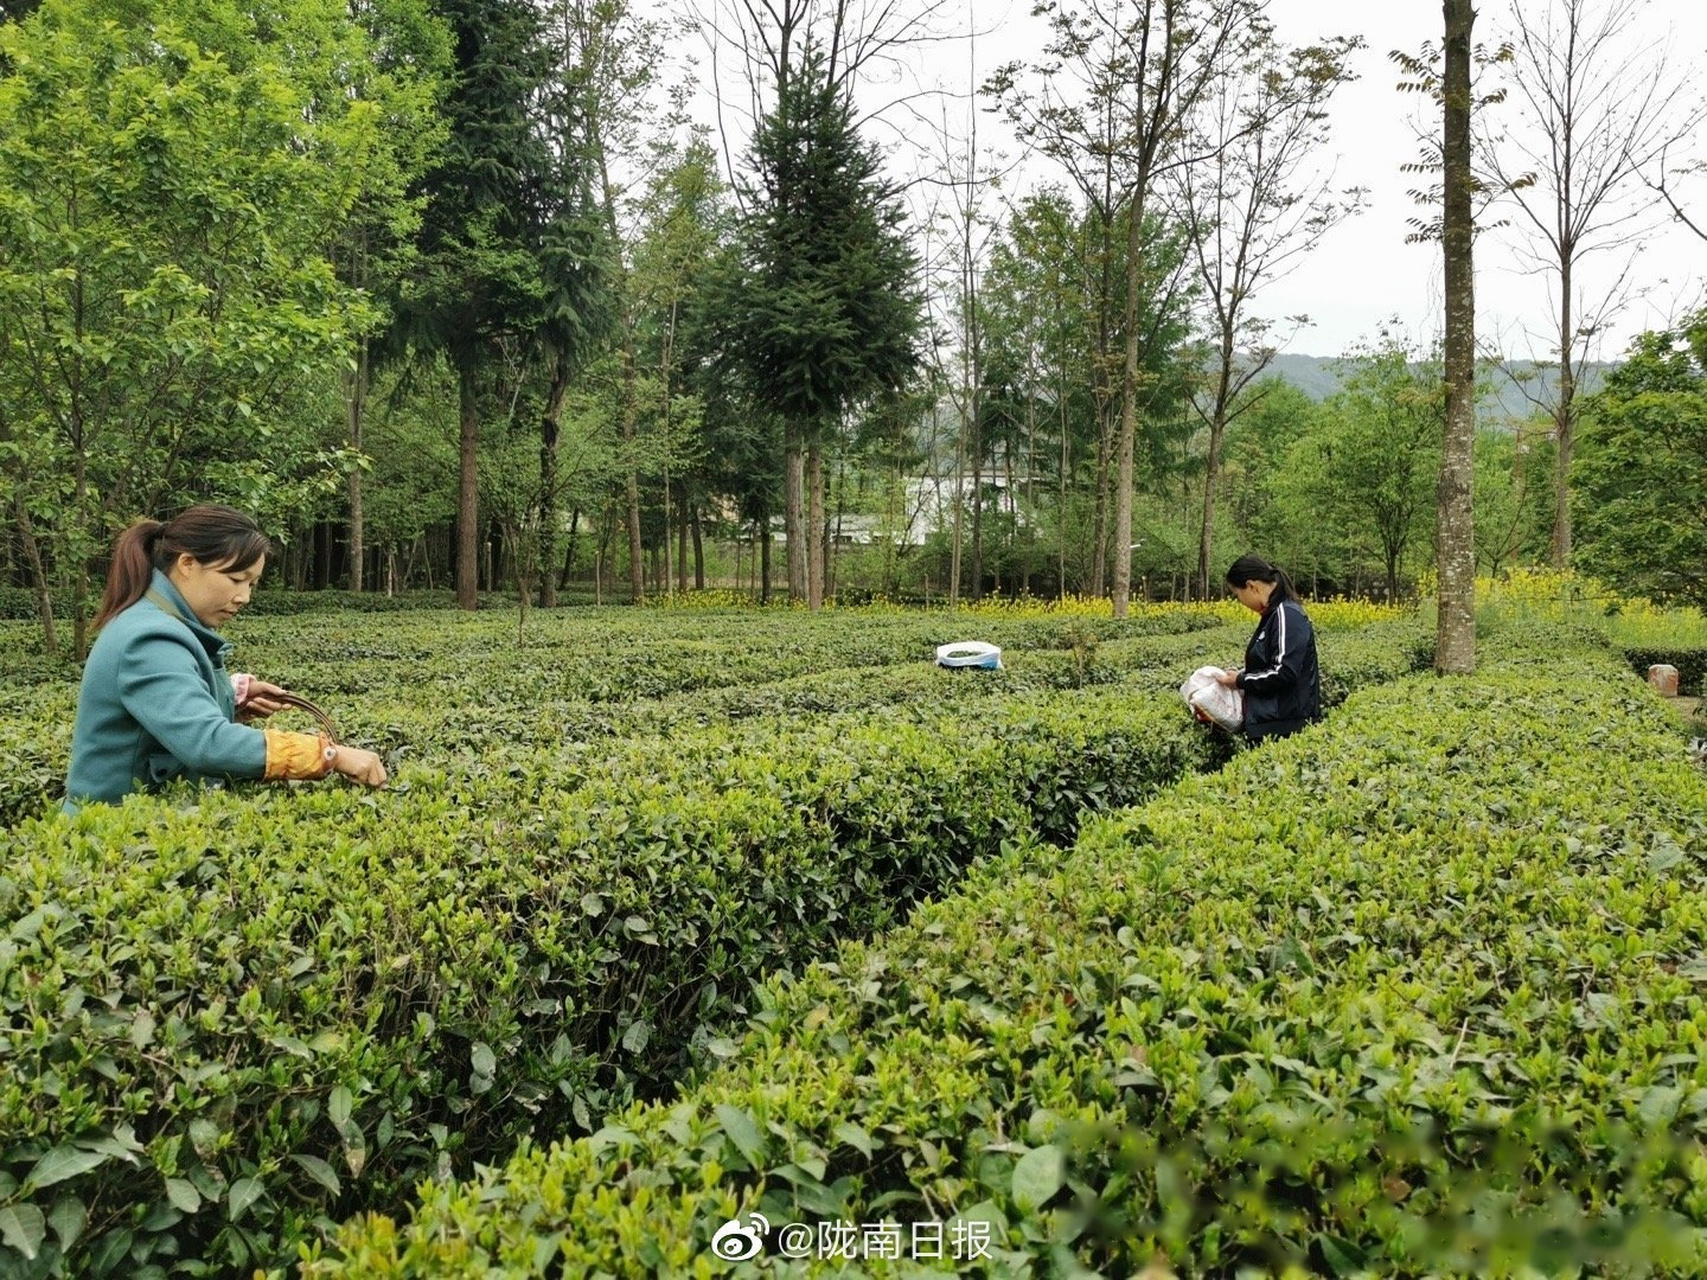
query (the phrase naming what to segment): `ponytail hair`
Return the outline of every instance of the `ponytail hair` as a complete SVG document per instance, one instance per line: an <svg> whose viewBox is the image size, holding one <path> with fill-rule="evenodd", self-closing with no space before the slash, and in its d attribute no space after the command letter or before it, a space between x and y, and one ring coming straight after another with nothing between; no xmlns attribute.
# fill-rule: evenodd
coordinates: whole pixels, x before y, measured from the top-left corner
<svg viewBox="0 0 1707 1280"><path fill-rule="evenodd" d="M189 507L167 523L149 519L138 520L121 533L115 543L101 603L92 625L97 629L146 594L155 568L165 572L181 554L188 554L200 564L217 567L250 565L272 553L272 544L250 516L234 508L213 503Z"/></svg>
<svg viewBox="0 0 1707 1280"><path fill-rule="evenodd" d="M1254 580L1272 584L1273 588L1268 602L1271 607L1288 600L1296 602L1299 598L1287 574L1281 569L1261 557L1251 554L1246 554L1237 559L1227 570L1226 581L1232 586L1242 588Z"/></svg>

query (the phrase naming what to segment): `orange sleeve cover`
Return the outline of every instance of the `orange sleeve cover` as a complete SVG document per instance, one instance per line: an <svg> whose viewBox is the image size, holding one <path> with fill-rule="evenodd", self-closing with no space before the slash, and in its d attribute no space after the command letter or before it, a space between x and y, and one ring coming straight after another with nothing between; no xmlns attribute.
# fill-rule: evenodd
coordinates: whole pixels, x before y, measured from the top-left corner
<svg viewBox="0 0 1707 1280"><path fill-rule="evenodd" d="M330 764L324 757L325 748L330 744L324 735L270 730L263 730L266 742L266 762L264 776L265 780L316 779L324 777L330 770Z"/></svg>

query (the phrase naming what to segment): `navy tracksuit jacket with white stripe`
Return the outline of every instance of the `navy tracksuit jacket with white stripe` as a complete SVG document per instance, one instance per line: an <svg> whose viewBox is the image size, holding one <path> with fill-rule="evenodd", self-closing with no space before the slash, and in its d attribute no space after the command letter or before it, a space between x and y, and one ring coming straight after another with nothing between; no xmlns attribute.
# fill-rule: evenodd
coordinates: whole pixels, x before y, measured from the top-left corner
<svg viewBox="0 0 1707 1280"><path fill-rule="evenodd" d="M1244 667L1237 684L1245 693L1245 733L1253 739L1290 734L1320 717L1321 707L1319 666L1313 627L1298 601L1287 600L1266 610L1247 647Z"/></svg>

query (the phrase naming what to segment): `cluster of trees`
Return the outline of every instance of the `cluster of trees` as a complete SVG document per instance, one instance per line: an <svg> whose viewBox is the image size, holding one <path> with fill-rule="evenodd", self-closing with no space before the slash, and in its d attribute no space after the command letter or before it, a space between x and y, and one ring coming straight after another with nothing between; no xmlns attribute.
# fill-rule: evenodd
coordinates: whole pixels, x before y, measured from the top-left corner
<svg viewBox="0 0 1707 1280"><path fill-rule="evenodd" d="M934 221L909 206L857 109L863 79L919 41L939 3L860 9L839 0L780 0L695 14L702 34L737 54L752 128L740 151L687 121L687 87L659 80L669 30L619 0L51 0L0 7L0 568L34 594L48 648L83 648L104 548L131 517L216 498L251 509L283 540L288 583L370 590L452 583L468 608L484 586L549 605L576 575L629 598L730 573L717 545L751 551L735 575L771 590L773 525L781 525L789 594L816 606L837 586L1102 593L1209 593L1233 551L1261 546L1324 589L1400 591L1407 576L1436 559L1441 460L1456 457L1441 359L1389 337L1349 358L1346 390L1318 405L1264 375L1284 329L1260 312L1259 294L1364 197L1332 188L1320 162L1328 99L1348 77L1355 37L1285 46L1256 0L1086 0L1042 6L1051 38L1037 59L990 75L980 94L1063 178L1054 186L1010 197L968 156L932 176L947 198ZM1572 549L1564 478L1580 415L1570 378L1545 430L1475 438L1476 553L1484 569ZM855 514L877 547L837 567L833 536ZM1568 309L1560 323L1561 367L1576 368L1585 348ZM1481 182L1518 198L1541 183L1530 171ZM928 490L943 526L914 548ZM1567 274L1593 225L1556 246ZM1649 158L1627 154L1620 182Z"/></svg>

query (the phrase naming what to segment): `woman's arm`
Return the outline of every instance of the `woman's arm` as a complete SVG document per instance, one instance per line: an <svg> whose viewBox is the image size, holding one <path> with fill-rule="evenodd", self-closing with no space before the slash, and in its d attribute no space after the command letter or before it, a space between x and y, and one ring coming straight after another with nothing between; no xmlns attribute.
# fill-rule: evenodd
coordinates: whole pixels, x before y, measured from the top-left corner
<svg viewBox="0 0 1707 1280"><path fill-rule="evenodd" d="M126 709L176 760L195 773L274 779L324 777L331 767L323 752L328 743L318 735L255 729L232 722L206 683L195 657L185 644L165 635L138 636L121 663L119 696Z"/></svg>
<svg viewBox="0 0 1707 1280"><path fill-rule="evenodd" d="M1258 670L1247 669L1239 675L1238 687L1259 695L1274 695L1297 686L1303 675L1304 659L1312 641L1313 629L1302 609L1287 602L1278 607L1275 618L1275 653L1273 659Z"/></svg>

